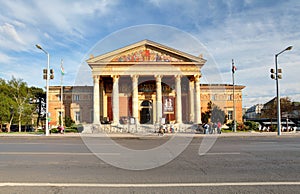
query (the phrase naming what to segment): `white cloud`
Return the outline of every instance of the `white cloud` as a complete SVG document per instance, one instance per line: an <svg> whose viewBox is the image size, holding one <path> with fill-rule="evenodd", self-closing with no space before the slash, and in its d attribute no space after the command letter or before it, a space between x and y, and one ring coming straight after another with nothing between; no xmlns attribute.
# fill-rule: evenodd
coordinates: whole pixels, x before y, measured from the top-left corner
<svg viewBox="0 0 300 194"><path fill-rule="evenodd" d="M5 64L11 62L13 60L10 56L0 52L0 63L4 63Z"/></svg>
<svg viewBox="0 0 300 194"><path fill-rule="evenodd" d="M0 26L0 35L2 40L8 39L8 40L19 43L20 44L24 44L24 42L15 29L15 27L13 25L6 23L4 25Z"/></svg>

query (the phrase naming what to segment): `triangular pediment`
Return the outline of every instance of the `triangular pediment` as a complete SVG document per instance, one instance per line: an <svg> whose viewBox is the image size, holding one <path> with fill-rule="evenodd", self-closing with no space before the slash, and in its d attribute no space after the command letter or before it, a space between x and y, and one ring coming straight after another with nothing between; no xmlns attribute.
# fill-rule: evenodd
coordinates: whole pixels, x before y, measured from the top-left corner
<svg viewBox="0 0 300 194"><path fill-rule="evenodd" d="M90 64L93 63L108 63L113 62L111 63L134 62L192 62L205 63L206 59L205 61L202 57L197 57L160 44L152 41L144 40L137 43L127 46L105 54L96 57L92 57L86 62Z"/></svg>

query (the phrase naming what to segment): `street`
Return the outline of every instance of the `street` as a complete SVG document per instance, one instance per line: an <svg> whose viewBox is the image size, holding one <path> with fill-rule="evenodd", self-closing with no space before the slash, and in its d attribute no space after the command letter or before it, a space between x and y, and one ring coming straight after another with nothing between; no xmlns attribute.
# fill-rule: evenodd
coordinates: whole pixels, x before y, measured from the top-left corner
<svg viewBox="0 0 300 194"><path fill-rule="evenodd" d="M234 136L218 137L210 150L205 155L199 155L198 151L204 136L194 137L189 145L178 157L166 164L153 169L141 170L127 170L113 166L100 159L90 151L81 137L47 136L10 137L0 137L0 184L1 188L0 193L299 193L300 187L300 136ZM137 150L145 150L162 145L169 140L172 136L156 137L113 137L112 140L122 146ZM98 146L109 146L102 137L91 137L97 138ZM117 157L113 153L105 153Z"/></svg>

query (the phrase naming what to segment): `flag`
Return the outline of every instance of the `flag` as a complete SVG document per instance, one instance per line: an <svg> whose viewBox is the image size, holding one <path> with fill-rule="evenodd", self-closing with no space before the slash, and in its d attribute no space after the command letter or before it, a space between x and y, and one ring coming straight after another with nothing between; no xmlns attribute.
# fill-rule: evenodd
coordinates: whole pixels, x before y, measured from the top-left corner
<svg viewBox="0 0 300 194"><path fill-rule="evenodd" d="M232 68L232 73L236 73L235 72L237 69L235 65L233 65Z"/></svg>
<svg viewBox="0 0 300 194"><path fill-rule="evenodd" d="M65 73L63 65L63 60L61 60L61 75L64 75Z"/></svg>
<svg viewBox="0 0 300 194"><path fill-rule="evenodd" d="M234 74L237 69L235 65L234 66L234 62L232 58L232 73Z"/></svg>

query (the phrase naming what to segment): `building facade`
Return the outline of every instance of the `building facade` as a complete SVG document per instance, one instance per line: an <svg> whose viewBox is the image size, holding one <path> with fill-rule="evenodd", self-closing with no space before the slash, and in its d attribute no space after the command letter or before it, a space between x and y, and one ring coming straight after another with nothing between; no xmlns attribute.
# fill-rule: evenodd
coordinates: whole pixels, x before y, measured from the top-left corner
<svg viewBox="0 0 300 194"><path fill-rule="evenodd" d="M88 65L90 66L93 78L93 86L84 86L64 87L63 92L62 107L60 97L61 87L50 87L50 110L53 122L62 113L79 123L92 123L97 124L110 121L113 125L117 125L126 123L130 120L137 124L157 124L166 122L170 122L175 124L190 123L201 123L201 112L207 111L207 104L211 101L225 111L229 120L233 119L233 89L232 85L220 84L200 84L201 70L206 61L202 56L196 57L169 47L147 40L139 42L96 57L92 56L87 60ZM242 122L242 90L245 86L235 86L235 105L236 118L238 122Z"/></svg>

